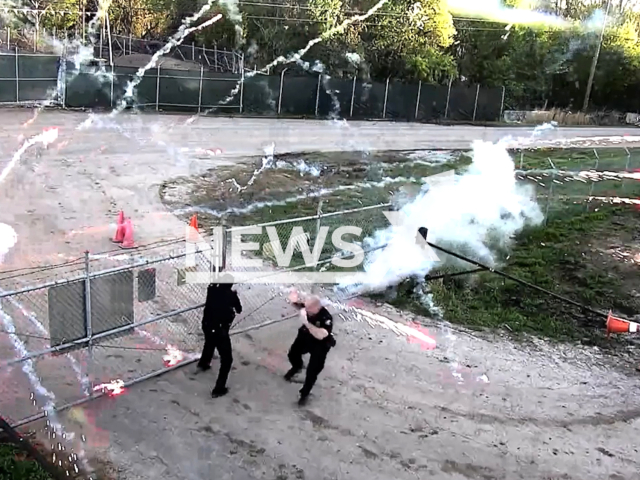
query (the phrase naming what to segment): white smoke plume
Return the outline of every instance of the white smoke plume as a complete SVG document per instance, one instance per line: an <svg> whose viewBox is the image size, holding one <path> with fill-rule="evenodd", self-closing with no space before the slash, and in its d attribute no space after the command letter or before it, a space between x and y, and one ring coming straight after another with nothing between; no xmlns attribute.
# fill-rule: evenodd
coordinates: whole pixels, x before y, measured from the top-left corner
<svg viewBox="0 0 640 480"><path fill-rule="evenodd" d="M234 24L236 35L236 49L242 46L244 42L244 38L242 26L242 17L239 8L237 0L220 0L221 4L226 7L228 13L228 17Z"/></svg>
<svg viewBox="0 0 640 480"><path fill-rule="evenodd" d="M449 246L455 251L474 252L470 254L490 265L496 264L496 256L489 245L509 246L513 236L527 224L538 225L545 219L535 199L533 186L517 184L514 162L502 144L478 141L473 144L472 163L462 174L456 175L454 182L437 186L430 191L423 189L413 201L403 206L400 211L407 217L409 224L428 227L428 241L440 246ZM398 229L391 227L376 232L373 237L365 240L366 249L390 243L389 247L372 252L371 257L365 266L368 277L367 284L358 288L365 290L378 290L395 284L408 277L422 278L434 268L441 266L443 262L430 260L420 252L414 238L403 239L400 243L394 237ZM442 254L435 252L442 258Z"/></svg>

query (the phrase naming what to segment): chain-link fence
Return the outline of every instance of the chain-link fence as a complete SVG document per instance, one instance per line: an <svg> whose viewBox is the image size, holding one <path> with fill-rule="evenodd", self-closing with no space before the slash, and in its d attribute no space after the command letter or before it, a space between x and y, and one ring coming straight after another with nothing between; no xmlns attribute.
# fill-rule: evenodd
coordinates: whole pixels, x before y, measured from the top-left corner
<svg viewBox="0 0 640 480"><path fill-rule="evenodd" d="M640 151L621 148L594 148L568 151L566 157L554 155L555 160L544 155L544 150L517 151L514 156L518 179L524 183L534 184L536 190L538 201L546 220L563 217L575 213L594 211L602 203L635 205L640 207Z"/></svg>
<svg viewBox="0 0 640 480"><path fill-rule="evenodd" d="M217 66L201 65L197 68L171 69L159 65L146 71L136 88L136 98L127 99L135 106L160 111L184 111L196 113L208 113L213 112L323 118L330 117L356 119L391 119L411 121L499 121L503 110L504 88L486 88L479 85L456 84L450 81L448 85L407 84L390 78L383 82L369 82L356 78L331 78L323 74L287 74L286 68L277 76L265 75L234 67L231 71L221 72ZM127 85L138 73L138 68L97 62L94 66L85 66L79 71L72 60L71 51L62 56L42 54L26 54L17 52L10 54L0 54L0 104L32 104L45 103L66 108L111 108L124 99Z"/></svg>
<svg viewBox="0 0 640 480"><path fill-rule="evenodd" d="M177 239L123 257L121 251L113 254L87 255L57 268L43 267L42 271L3 276L0 292L0 407L11 423L20 425L44 415L34 402L26 401L34 394L39 397L44 408L67 406L95 394L94 387L117 380L127 385L161 373L174 366L198 358L202 344L201 319L207 284L190 282L187 276L189 271L210 272L215 262L214 241L186 248L183 240ZM234 324L233 333L242 332L283 320L282 307L277 301L290 285L274 274L299 269L319 269L338 254L331 237L338 227L347 225L361 228L361 239L386 223L382 210L386 205L377 206L258 225L260 250L252 257L264 260L257 282L236 285L244 308ZM318 238L322 248L315 258L317 265L306 267L298 251L289 265L279 265L271 247L277 237L283 244L294 244L300 230L313 246ZM249 227L225 227L227 238ZM29 279L48 276L53 280L33 286ZM242 266L234 266L231 257L226 269L242 273ZM118 257L120 266L105 268L106 261L115 262ZM345 241L356 241L344 236Z"/></svg>
<svg viewBox="0 0 640 480"><path fill-rule="evenodd" d="M188 251L182 238L144 247L128 253L86 255L61 266L14 274L6 273L0 281L0 406L12 423L23 423L42 414L34 404L25 400L33 393L60 407L92 396L94 386L116 380L127 384L156 375L188 360L198 358L202 342L200 323L207 282L195 283L187 281L189 271L210 272L213 260L206 247L196 246L195 265L187 266ZM228 243L240 233L244 242L256 242L250 257L264 262L255 274L259 281L238 283L237 287L244 309L234 324L234 333L251 330L283 319L283 303L279 299L291 285L300 287L296 276L290 281L281 275L285 272L331 272L336 270L332 260L349 257L353 252L340 246L336 239L361 245L365 253L363 267L375 247L363 240L389 225L382 212L391 205L384 204L368 207L246 226L224 226ZM626 157L605 149L584 151L553 160L544 156L544 151L525 151L514 154L518 179L535 185L539 203L548 218L597 207L593 203L618 200L639 203L640 185L635 171L640 169L640 154L631 150ZM252 270L236 263L238 257L233 255L225 262L229 271L242 273Z"/></svg>

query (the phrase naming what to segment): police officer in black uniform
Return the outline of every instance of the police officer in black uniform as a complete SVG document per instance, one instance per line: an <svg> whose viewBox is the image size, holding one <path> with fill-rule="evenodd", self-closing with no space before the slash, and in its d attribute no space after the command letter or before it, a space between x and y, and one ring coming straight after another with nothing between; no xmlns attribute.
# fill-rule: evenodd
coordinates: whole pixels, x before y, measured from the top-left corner
<svg viewBox="0 0 640 480"><path fill-rule="evenodd" d="M294 341L289 350L288 357L292 366L285 376L286 381L290 381L304 366L302 355L310 354L309 362L306 373L306 378L300 393L299 405L304 405L321 371L323 370L328 352L336 343L332 334L333 320L331 314L322 306L319 298L314 296L306 300L300 312L302 324Z"/></svg>
<svg viewBox="0 0 640 480"><path fill-rule="evenodd" d="M220 358L220 368L218 377L211 396L215 398L225 395L228 391L226 384L233 361L231 341L229 331L236 314L242 313L242 306L236 291L232 290L233 278L227 274L222 277L218 283L213 283L209 285L203 314L202 327L205 337L205 341L201 357L197 365L198 371L205 371L210 369L214 352L217 348Z"/></svg>

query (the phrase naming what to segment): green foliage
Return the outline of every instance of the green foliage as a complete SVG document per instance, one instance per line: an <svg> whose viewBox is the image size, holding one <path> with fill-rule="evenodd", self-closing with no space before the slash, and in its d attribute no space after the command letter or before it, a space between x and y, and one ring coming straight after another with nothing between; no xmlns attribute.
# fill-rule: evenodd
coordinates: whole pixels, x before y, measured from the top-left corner
<svg viewBox="0 0 640 480"><path fill-rule="evenodd" d="M48 476L35 461L24 459L24 454L18 449L12 445L0 443L0 480L49 480Z"/></svg>
<svg viewBox="0 0 640 480"><path fill-rule="evenodd" d="M443 83L452 78L492 87L506 86L505 107L521 109L543 107L581 109L592 62L600 37L600 28L594 19L601 21L606 1L573 0L565 3L552 2L545 7L531 0L502 0L506 7L543 10L565 19L573 28L561 28L539 23L535 25L508 25L490 12L475 12L483 18L467 18L473 14L450 10L446 0L390 0L368 19L327 35L347 19L371 9L377 0L323 0L232 3L228 0L213 3L206 17L221 12L226 16L213 27L197 33L193 37L198 45L227 49L244 48L247 66L263 67L278 56L289 54L303 48L312 39L325 34L323 41L313 46L303 60L320 60L332 76L352 76L355 72L382 82L390 76L404 80ZM640 111L640 13L632 8L632 4L616 4L610 11L591 95L592 109L616 109L622 111ZM109 18L112 34L160 39L175 32L185 18L198 10L204 4L199 0L110 0ZM83 15L72 12L94 12L101 0L25 0L22 5L40 11L16 14L14 23L38 28L40 41L54 31L81 31ZM348 53L357 53L365 62L354 67L344 55Z"/></svg>

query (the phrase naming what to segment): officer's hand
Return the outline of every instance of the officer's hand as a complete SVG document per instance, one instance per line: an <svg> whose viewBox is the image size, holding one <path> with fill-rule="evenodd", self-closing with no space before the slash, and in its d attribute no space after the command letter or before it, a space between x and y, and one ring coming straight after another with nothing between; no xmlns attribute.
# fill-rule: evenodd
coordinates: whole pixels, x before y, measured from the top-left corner
<svg viewBox="0 0 640 480"><path fill-rule="evenodd" d="M307 323L307 314L306 309L302 308L300 311L300 320L303 325L306 325Z"/></svg>

